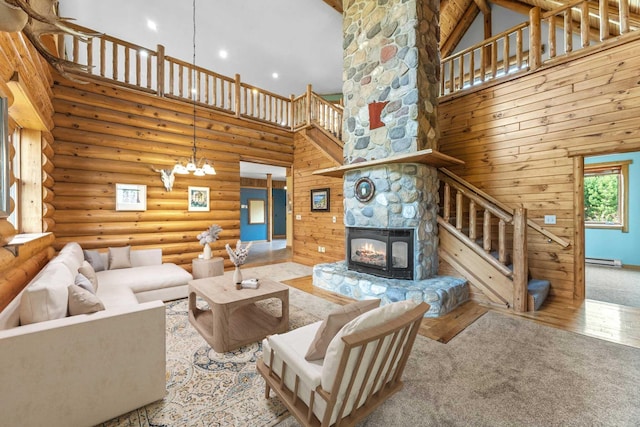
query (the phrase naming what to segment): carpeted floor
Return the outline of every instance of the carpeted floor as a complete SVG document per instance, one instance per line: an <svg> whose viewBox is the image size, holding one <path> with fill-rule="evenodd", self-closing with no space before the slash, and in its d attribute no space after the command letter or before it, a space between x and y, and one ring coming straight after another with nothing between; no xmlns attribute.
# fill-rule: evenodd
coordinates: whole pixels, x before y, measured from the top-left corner
<svg viewBox="0 0 640 427"><path fill-rule="evenodd" d="M605 426L637 426L640 416L640 350L547 327L522 319L489 312L446 344L418 336L404 376L405 388L390 399L363 422L362 426ZM167 305L167 398L105 424L111 426L269 426L289 427L297 425L274 396L264 399L264 383L255 370L255 362L262 352L259 343L244 347L234 353L216 354L188 323L185 299ZM334 307L332 303L295 289L290 290L290 314L292 328L319 319ZM294 262L276 266L247 269L245 273L285 280L310 273Z"/></svg>
<svg viewBox="0 0 640 427"><path fill-rule="evenodd" d="M587 264L585 267L586 294L586 298L616 304L640 308L640 271L614 267L596 266Z"/></svg>

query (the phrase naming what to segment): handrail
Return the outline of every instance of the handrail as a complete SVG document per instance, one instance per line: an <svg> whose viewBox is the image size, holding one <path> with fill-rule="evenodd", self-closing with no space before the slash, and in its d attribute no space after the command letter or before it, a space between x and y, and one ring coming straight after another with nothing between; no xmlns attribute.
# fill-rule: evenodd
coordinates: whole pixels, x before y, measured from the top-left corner
<svg viewBox="0 0 640 427"><path fill-rule="evenodd" d="M575 0L543 14L538 6L530 9L529 20L441 60L441 68L440 97L471 88L487 81L495 80L505 76L511 76L525 70L533 71L560 56L568 57L574 52L603 42L609 39L638 29L637 20L632 21L629 12L629 0L619 0L618 10L609 6L607 0ZM563 43L557 43L557 28L562 28ZM580 47L573 46L574 31L580 38ZM596 27L591 25L591 21L597 22L600 27L598 32ZM547 24L548 32L541 31L543 23ZM617 16L619 21L611 21L610 15ZM544 52L545 46L549 47L548 52Z"/></svg>
<svg viewBox="0 0 640 427"><path fill-rule="evenodd" d="M451 179L462 185L505 212L513 212L513 210L507 205L501 202L472 184L466 181L452 172L445 168L440 168L439 171L446 175ZM570 243L546 229L542 227L533 220L527 219L527 225L531 228L565 248L569 247Z"/></svg>

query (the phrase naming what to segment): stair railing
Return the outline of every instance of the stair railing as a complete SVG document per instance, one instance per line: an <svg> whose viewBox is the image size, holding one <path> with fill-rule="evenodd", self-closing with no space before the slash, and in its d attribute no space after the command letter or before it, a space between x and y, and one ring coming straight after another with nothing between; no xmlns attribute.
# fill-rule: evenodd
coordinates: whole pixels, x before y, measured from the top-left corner
<svg viewBox="0 0 640 427"><path fill-rule="evenodd" d="M640 23L636 17L631 17L629 11L629 0L619 0L618 8L610 6L607 0L576 0L544 14L538 6L530 9L529 20L459 52L453 54L441 60L441 71L440 96L448 95L477 86L485 82L527 71L533 71L544 65L560 58L569 58L573 53L640 28ZM574 46L574 37L579 40L579 46ZM544 23L548 31L542 31ZM544 52L547 45L549 52ZM593 27L591 21L597 22ZM618 18L614 21L610 16ZM558 34L562 40L558 41Z"/></svg>
<svg viewBox="0 0 640 427"><path fill-rule="evenodd" d="M518 311L527 311L528 260L527 251L527 214L526 209L520 208L510 212L483 198L466 186L444 174L440 172L439 177L443 187L442 216L438 216L438 224L447 230L502 274L513 281L513 308ZM481 234L477 233L481 225ZM478 243L480 235L482 244ZM491 253L497 252L496 257ZM511 263L512 267L507 266Z"/></svg>

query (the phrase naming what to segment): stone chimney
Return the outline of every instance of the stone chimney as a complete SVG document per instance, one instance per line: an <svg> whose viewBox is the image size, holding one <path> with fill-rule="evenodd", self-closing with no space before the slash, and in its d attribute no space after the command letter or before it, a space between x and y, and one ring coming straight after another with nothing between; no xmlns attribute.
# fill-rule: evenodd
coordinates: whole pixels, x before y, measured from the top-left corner
<svg viewBox="0 0 640 427"><path fill-rule="evenodd" d="M429 149L438 150L437 102L440 62L438 45L439 39L439 0L344 0L344 65L343 88L345 109L343 134L345 164L362 163L362 168L352 170L344 174L345 222L346 227L397 228L410 228L415 230L414 259L414 280L427 279L436 274L438 269L437 236L438 181L436 168L420 163L390 163L368 167L367 162ZM370 200L362 201L355 197L354 186L361 177L369 178L375 185L375 193Z"/></svg>

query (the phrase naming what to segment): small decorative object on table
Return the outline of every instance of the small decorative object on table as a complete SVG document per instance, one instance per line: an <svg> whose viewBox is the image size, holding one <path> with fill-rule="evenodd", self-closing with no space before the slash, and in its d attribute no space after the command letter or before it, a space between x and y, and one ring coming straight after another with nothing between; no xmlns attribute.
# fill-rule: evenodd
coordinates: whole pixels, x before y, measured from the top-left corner
<svg viewBox="0 0 640 427"><path fill-rule="evenodd" d="M211 259L211 250L210 243L215 242L218 238L219 233L222 231L222 228L216 224L213 224L206 230L196 236L200 244L204 246L203 259Z"/></svg>
<svg viewBox="0 0 640 427"><path fill-rule="evenodd" d="M255 278L252 278L248 279L242 280L241 284L242 288L249 289L257 289L259 286L259 279Z"/></svg>
<svg viewBox="0 0 640 427"><path fill-rule="evenodd" d="M225 246L231 260L235 266L234 274L233 275L233 279L237 289L242 289L242 275L239 268L245 261L252 243L251 241L245 246L243 248L241 240L237 240L236 249L232 250L228 243Z"/></svg>

